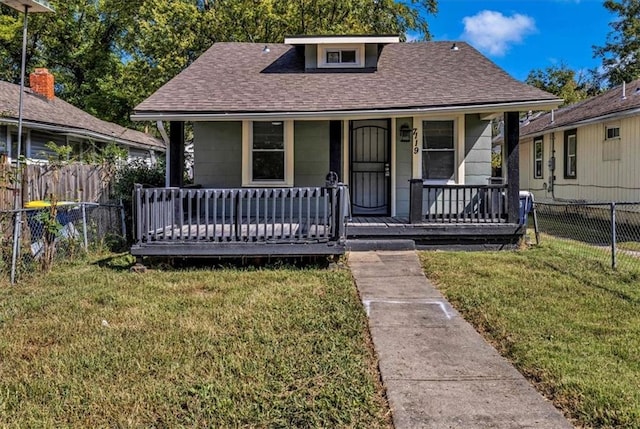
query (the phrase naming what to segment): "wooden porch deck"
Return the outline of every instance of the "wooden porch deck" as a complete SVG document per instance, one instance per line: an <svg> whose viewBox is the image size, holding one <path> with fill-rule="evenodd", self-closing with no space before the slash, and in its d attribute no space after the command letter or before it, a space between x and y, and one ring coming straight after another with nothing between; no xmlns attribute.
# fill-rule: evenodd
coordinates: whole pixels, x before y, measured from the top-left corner
<svg viewBox="0 0 640 429"><path fill-rule="evenodd" d="M442 247L464 245L514 245L520 240L526 230L525 226L513 223L502 222L498 223L492 221L480 222L476 220L458 221L451 220L425 221L418 223L410 223L408 217L353 217L347 224L347 238L352 240L363 239L376 239L380 240L389 239L407 239L414 240L417 245Z"/></svg>

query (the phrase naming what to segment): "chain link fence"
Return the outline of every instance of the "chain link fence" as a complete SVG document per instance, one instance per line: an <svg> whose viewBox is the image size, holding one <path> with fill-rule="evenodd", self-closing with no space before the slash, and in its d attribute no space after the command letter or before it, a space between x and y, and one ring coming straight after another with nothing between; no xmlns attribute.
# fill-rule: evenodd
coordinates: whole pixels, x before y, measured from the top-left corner
<svg viewBox="0 0 640 429"><path fill-rule="evenodd" d="M124 210L122 204L68 203L61 203L56 205L44 207L0 212L0 276L14 283L33 272L46 271L57 261L82 256L88 251L103 248L114 250L126 249L126 227Z"/></svg>
<svg viewBox="0 0 640 429"><path fill-rule="evenodd" d="M601 261L603 265L620 270L635 269L640 268L640 202L583 203L575 202L535 202L533 216L536 233L542 233L542 241L545 233L563 240L570 240L572 244L578 244L584 255Z"/></svg>

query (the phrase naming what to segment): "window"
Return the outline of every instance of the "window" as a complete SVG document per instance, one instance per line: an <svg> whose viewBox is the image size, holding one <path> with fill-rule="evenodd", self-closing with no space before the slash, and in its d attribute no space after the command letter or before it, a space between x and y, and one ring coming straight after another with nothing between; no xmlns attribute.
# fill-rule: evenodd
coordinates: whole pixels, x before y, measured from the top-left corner
<svg viewBox="0 0 640 429"><path fill-rule="evenodd" d="M356 62L356 50L348 49L350 50L326 50L326 63L331 64L340 64L338 63L355 64Z"/></svg>
<svg viewBox="0 0 640 429"><path fill-rule="evenodd" d="M346 45L336 45L332 46L322 45L318 45L318 57L317 59L318 67L323 68L339 67L342 68L351 68L364 67L364 45L356 44L348 44Z"/></svg>
<svg viewBox="0 0 640 429"><path fill-rule="evenodd" d="M607 125L606 127L605 125L605 139L607 140L620 138L620 127L616 125L615 126L611 126Z"/></svg>
<svg viewBox="0 0 640 429"><path fill-rule="evenodd" d="M11 133L11 158L16 160L18 149L18 138L17 133ZM20 146L20 151L22 156L27 156L27 130L23 128L22 137L22 142Z"/></svg>
<svg viewBox="0 0 640 429"><path fill-rule="evenodd" d="M422 170L424 180L455 180L455 121L451 120L439 120L437 121L423 121L422 125L423 131L423 137Z"/></svg>
<svg viewBox="0 0 640 429"><path fill-rule="evenodd" d="M276 185L293 186L293 125L292 121L257 121L251 122L247 121L244 130L243 137L246 154L243 175L243 186L258 185L272 186Z"/></svg>
<svg viewBox="0 0 640 429"><path fill-rule="evenodd" d="M538 137L534 139L534 178L539 179L543 178L543 152L544 150L543 137Z"/></svg>
<svg viewBox="0 0 640 429"><path fill-rule="evenodd" d="M285 160L284 127L283 122L253 122L251 177L253 182L258 181L284 181L285 175Z"/></svg>
<svg viewBox="0 0 640 429"><path fill-rule="evenodd" d="M571 130L565 131L564 138L564 178L576 178L577 168L577 133L575 129Z"/></svg>

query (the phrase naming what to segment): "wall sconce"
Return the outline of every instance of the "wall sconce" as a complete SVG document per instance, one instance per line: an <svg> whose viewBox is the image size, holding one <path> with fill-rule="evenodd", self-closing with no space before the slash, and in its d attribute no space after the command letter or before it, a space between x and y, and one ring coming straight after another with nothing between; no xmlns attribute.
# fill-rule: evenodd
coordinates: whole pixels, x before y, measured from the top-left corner
<svg viewBox="0 0 640 429"><path fill-rule="evenodd" d="M402 124L399 130L400 134L400 142L403 143L410 143L411 141L412 130L407 123L403 123L405 124Z"/></svg>

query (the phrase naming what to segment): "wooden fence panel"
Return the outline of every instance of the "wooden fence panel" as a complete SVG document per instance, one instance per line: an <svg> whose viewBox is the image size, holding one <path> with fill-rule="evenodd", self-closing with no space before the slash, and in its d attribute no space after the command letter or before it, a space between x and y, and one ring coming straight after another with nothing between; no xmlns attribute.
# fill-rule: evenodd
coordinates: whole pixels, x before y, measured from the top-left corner
<svg viewBox="0 0 640 429"><path fill-rule="evenodd" d="M26 165L23 170L22 185L22 202L37 200L48 200L53 195L59 201L105 202L109 197L112 175L108 169L100 165L90 165L78 163L74 163L62 166L44 165ZM13 196L16 189L15 183L16 167L10 164L0 164L0 210L13 210Z"/></svg>

